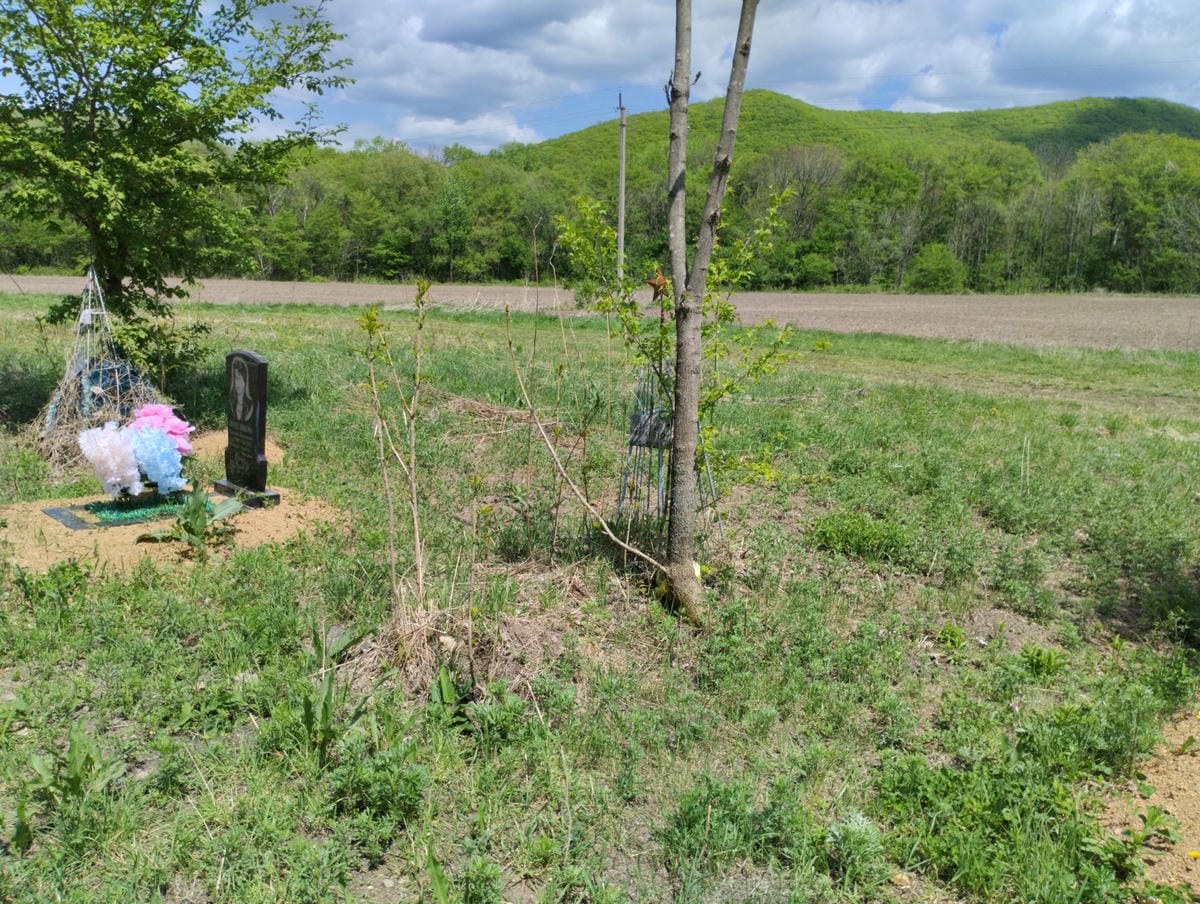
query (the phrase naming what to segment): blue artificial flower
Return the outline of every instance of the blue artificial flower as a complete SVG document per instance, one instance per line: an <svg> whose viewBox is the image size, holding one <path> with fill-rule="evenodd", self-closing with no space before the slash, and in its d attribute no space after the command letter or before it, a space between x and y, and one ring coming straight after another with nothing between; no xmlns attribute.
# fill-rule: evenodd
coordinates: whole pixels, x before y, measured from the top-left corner
<svg viewBox="0 0 1200 904"><path fill-rule="evenodd" d="M170 493L178 491L187 484L182 475L182 457L175 441L165 430L159 427L129 428L130 441L139 467L148 481L157 483L160 493Z"/></svg>

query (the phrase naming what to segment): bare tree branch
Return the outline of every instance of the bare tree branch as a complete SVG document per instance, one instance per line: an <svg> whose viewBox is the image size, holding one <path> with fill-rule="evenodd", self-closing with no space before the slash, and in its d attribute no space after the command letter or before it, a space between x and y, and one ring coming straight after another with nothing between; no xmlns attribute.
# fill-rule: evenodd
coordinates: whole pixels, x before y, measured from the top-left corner
<svg viewBox="0 0 1200 904"><path fill-rule="evenodd" d="M509 354L514 370L519 390L541 439L552 460L559 475L579 502L595 520L606 537L621 549L650 566L658 573L667 574L667 568L648 554L620 539L605 519L571 478L558 456L552 441L538 415L537 410L528 392L520 367L512 340L510 310L506 307L506 330Z"/></svg>

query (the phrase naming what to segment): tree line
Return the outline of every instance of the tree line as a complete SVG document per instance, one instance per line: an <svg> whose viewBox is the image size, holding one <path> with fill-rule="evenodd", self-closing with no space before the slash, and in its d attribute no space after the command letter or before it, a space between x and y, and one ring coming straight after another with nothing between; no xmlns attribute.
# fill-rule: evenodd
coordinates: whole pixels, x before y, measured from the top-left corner
<svg viewBox="0 0 1200 904"><path fill-rule="evenodd" d="M842 113L803 108L809 119L801 129L777 107L799 103L767 92L748 92L740 153L723 213L723 243L743 237L785 191L781 220L768 251L755 264L749 288L802 290L834 287L924 292L1043 292L1092 291L1191 293L1200 290L1200 139L1200 113L1174 104L1143 109L1141 118L1126 115L1138 101L1110 101L1100 127L1080 130L1080 111L1096 112L1095 100L1027 109L947 115ZM572 280L572 262L555 245L555 218L572 215L580 196L596 197L615 222L617 145L615 122L536 145L509 145L483 155L454 145L433 156L414 152L401 142L378 139L346 148L299 146L283 180L215 189L210 200L236 228L194 237L198 275L293 279L409 281L419 276L442 282ZM648 275L667 264L666 114L645 114L630 118L627 189L626 256L628 272ZM87 235L67 217L27 218L12 209L0 211L0 270L81 269L87 257ZM721 110L719 101L697 104L692 178L703 181L716 137L704 124ZM703 190L689 191L689 228L698 224Z"/></svg>

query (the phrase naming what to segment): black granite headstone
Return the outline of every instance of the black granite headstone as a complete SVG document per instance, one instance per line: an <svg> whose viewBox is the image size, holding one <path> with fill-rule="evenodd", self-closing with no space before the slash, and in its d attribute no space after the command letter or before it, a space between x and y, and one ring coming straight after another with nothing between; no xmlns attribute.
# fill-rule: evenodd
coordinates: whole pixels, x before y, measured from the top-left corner
<svg viewBox="0 0 1200 904"><path fill-rule="evenodd" d="M258 354L248 351L233 351L226 356L228 446L225 451L225 478L214 483L218 493L239 496L249 507L279 503L279 494L266 488L268 463L265 452L267 397L267 360Z"/></svg>

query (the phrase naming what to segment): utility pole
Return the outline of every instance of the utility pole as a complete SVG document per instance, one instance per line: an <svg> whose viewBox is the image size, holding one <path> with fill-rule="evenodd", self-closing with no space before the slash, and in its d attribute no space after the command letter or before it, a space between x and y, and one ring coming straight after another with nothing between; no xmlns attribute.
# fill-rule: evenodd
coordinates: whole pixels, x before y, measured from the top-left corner
<svg viewBox="0 0 1200 904"><path fill-rule="evenodd" d="M625 225L626 139L626 127L625 110L621 93L619 93L619 157L618 180L618 214L617 237L617 277L620 282L624 277L624 247Z"/></svg>

